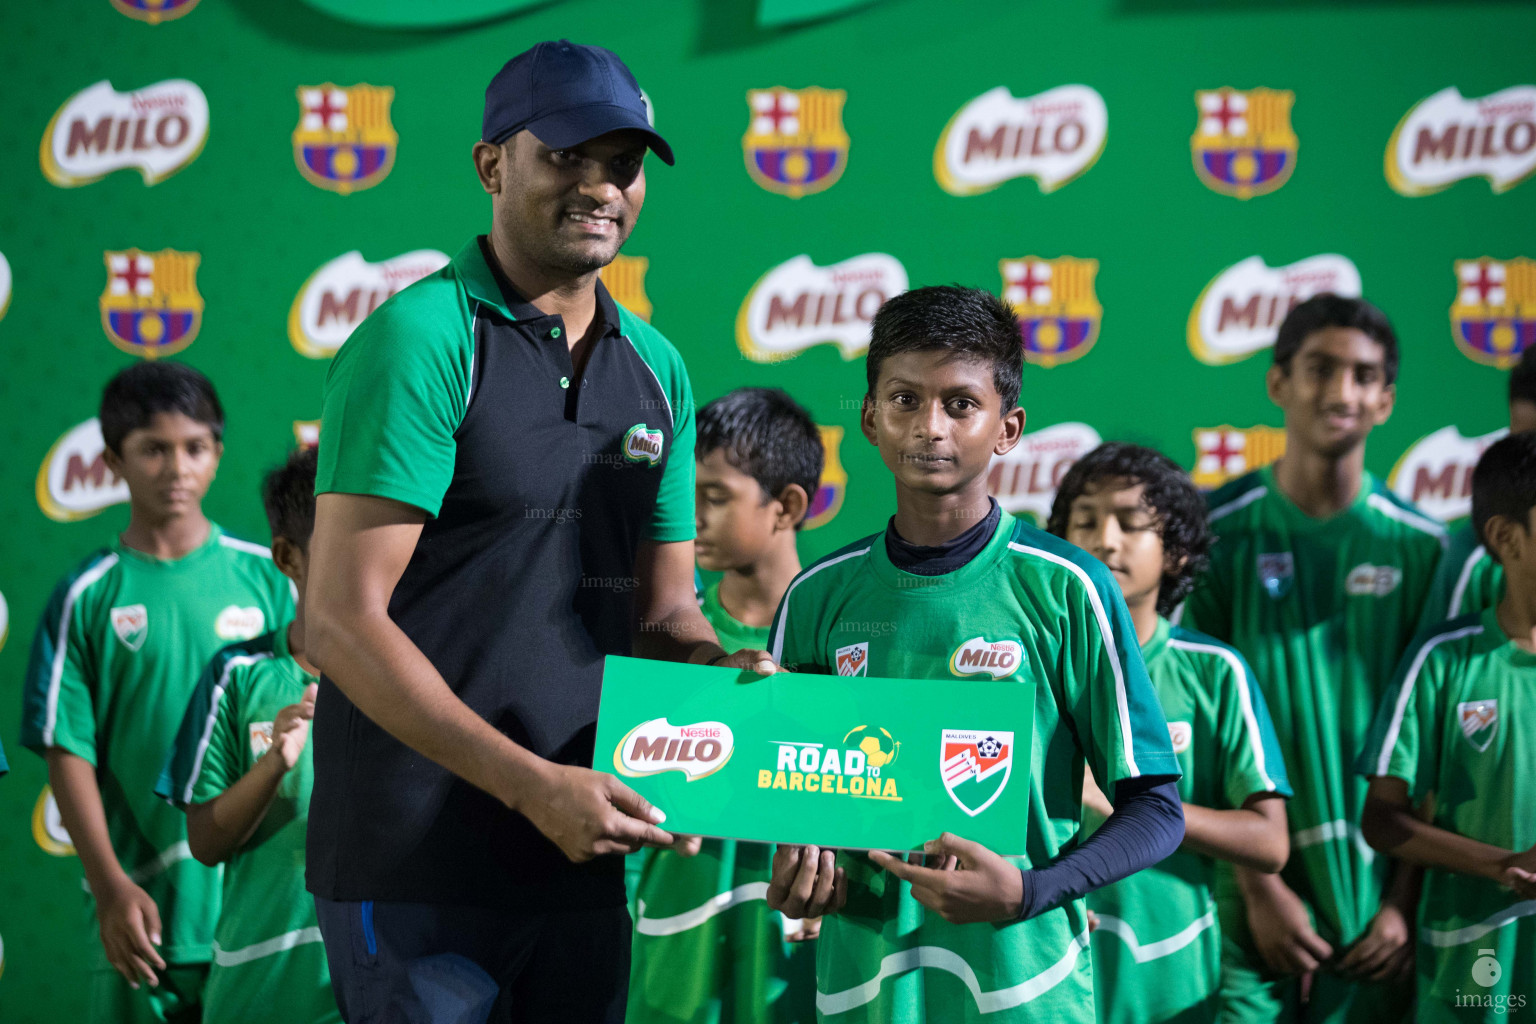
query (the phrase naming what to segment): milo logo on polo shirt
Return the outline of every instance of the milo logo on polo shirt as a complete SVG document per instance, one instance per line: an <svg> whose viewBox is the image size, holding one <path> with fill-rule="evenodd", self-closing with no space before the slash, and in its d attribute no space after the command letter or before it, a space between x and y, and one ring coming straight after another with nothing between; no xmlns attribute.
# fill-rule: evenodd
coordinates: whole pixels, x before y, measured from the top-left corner
<svg viewBox="0 0 1536 1024"><path fill-rule="evenodd" d="M652 466L659 464L663 455L664 438L661 429L652 430L647 428L646 424L640 423L630 428L624 437L622 449L625 458L629 461L637 463L646 463Z"/></svg>
<svg viewBox="0 0 1536 1024"><path fill-rule="evenodd" d="M1013 640L990 641L978 635L962 644L953 653L948 664L953 675L962 676L985 673L998 680L1011 676L1021 665L1023 659L1022 644Z"/></svg>

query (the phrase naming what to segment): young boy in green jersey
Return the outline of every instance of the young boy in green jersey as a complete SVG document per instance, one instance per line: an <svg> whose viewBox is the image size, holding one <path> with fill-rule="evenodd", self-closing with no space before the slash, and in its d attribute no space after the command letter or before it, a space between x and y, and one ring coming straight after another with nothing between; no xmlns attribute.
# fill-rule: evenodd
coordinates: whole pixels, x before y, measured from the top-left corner
<svg viewBox="0 0 1536 1024"><path fill-rule="evenodd" d="M1251 665L1269 706L1294 794L1288 805L1292 855L1281 876L1223 864L1218 875L1218 900L1224 936L1223 1021L1297 1020L1399 1023L1411 998L1411 933L1418 870L1375 855L1359 833L1366 786L1352 771L1378 701L1414 629L1444 544L1444 530L1364 470L1365 438L1392 414L1399 358L1396 336L1385 314L1364 300L1323 294L1297 305L1281 324L1266 381L1269 398L1284 412L1286 447L1281 460L1222 487L1209 497L1211 526L1217 537L1209 567L1185 604L1182 622L1237 647Z"/></svg>
<svg viewBox="0 0 1536 1024"><path fill-rule="evenodd" d="M164 361L138 363L118 373L105 388L99 412L107 464L129 487L130 515L127 527L110 546L92 554L58 584L37 628L23 694L22 743L44 756L62 820L81 859L102 943L91 981L91 1020L111 1023L195 1019L219 909L220 874L190 856L184 816L154 797L155 782L200 672L214 652L231 641L258 635L292 615L292 585L274 566L267 548L229 537L203 514L202 501L215 475L223 449L224 415L211 382L190 366Z"/></svg>
<svg viewBox="0 0 1536 1024"><path fill-rule="evenodd" d="M1444 621L1492 607L1498 602L1503 589L1503 571L1481 543L1472 524L1468 522L1450 533L1447 551L1436 572L1420 621L1420 632L1438 625ZM1510 374L1507 387L1510 433L1536 430L1536 348L1527 348Z"/></svg>
<svg viewBox="0 0 1536 1024"><path fill-rule="evenodd" d="M1365 838L1381 853L1425 868L1418 918L1416 1021L1427 1023L1511 1020L1536 997L1536 799L1531 730L1536 724L1536 433L1524 432L1503 439L1486 450L1474 471L1472 520L1479 539L1503 570L1507 586L1495 606L1461 616L1420 634L1403 658L1394 687L1383 697L1357 768L1370 779L1364 822Z"/></svg>
<svg viewBox="0 0 1536 1024"><path fill-rule="evenodd" d="M307 731L314 712L319 672L305 657L303 601L315 504L316 449L298 450L264 479L262 497L271 530L273 559L300 594L292 620L259 637L226 646L215 655L200 678L159 781L158 794L187 813L189 846L197 859L210 866L224 864L223 901L213 944L214 960L204 994L204 1024L232 1024L269 1019L291 1024L339 1024L341 1017L332 990L313 899L304 887L304 848L313 766Z"/></svg>
<svg viewBox="0 0 1536 1024"><path fill-rule="evenodd" d="M861 854L783 845L775 851L768 903L791 917L826 914L817 944L817 1009L825 1022L1094 1021L1085 893L1162 860L1176 849L1184 829L1175 783L1180 770L1119 589L1105 566L1086 553L1005 513L985 490L988 463L1017 444L1026 418L1018 403L1022 365L1019 325L1010 308L982 290L932 286L888 300L873 320L861 428L895 478L896 508L887 529L819 560L795 579L774 618L769 651L791 671L928 679L945 688L991 678L1033 687L1033 722L1028 759L1012 777L1030 790L1026 855L1008 859L960 836L945 834L929 841L913 863L882 852ZM1080 833L1082 779L1086 765L1115 793L1115 813L1086 841ZM999 657L959 657L981 648Z"/></svg>
<svg viewBox="0 0 1536 1024"><path fill-rule="evenodd" d="M768 845L705 839L697 856L683 857L670 850L646 849L639 883L627 1021L631 1024L674 1022L794 1022L814 1020L813 953L787 941L785 919L764 903L772 852ZM724 575L702 592L702 609L726 651L767 648L770 618L801 566L795 541L817 487L825 458L818 430L809 414L780 389L742 387L702 407L696 421L696 558L700 567ZM789 938L805 939L816 922L789 923Z"/></svg>
<svg viewBox="0 0 1536 1024"><path fill-rule="evenodd" d="M1158 451L1130 444L1108 442L1074 463L1058 487L1047 529L1099 558L1120 584L1151 681L1169 725L1172 744L1183 773L1178 785L1187 829L1180 850L1157 865L1091 893L1086 901L1100 921L1093 938L1095 999L1101 1024L1193 1024L1217 1020L1221 943L1214 898L1216 860L1230 861L1261 872L1279 872L1290 851L1283 798L1291 793L1267 708L1242 656L1220 641L1172 624L1164 617L1181 601L1206 563L1211 542L1202 496L1182 469ZM1113 811L1091 779L1085 779L1085 803L1098 819Z"/></svg>

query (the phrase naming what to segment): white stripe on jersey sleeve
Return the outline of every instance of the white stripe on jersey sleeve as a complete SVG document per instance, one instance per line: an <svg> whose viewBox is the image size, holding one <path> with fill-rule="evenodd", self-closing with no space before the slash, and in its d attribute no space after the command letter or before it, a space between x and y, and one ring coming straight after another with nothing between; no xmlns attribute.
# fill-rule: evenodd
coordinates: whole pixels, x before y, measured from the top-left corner
<svg viewBox="0 0 1536 1024"><path fill-rule="evenodd" d="M822 570L846 560L867 554L871 548L866 547L817 564L794 580L785 594L780 606L777 619L774 625L772 649L770 653L775 663L781 663L782 656L784 623L787 616L790 599L800 584Z"/></svg>
<svg viewBox="0 0 1536 1024"><path fill-rule="evenodd" d="M255 555L271 560L272 556L270 548L224 535L220 535L219 543L223 546Z"/></svg>
<svg viewBox="0 0 1536 1024"><path fill-rule="evenodd" d="M1438 644L1483 633L1483 625L1477 624L1432 636L1420 646L1403 681L1378 760L1376 775L1386 775L1393 750L1397 741L1416 679L1429 655Z"/></svg>
<svg viewBox="0 0 1536 1024"><path fill-rule="evenodd" d="M1451 619L1457 618L1461 614L1460 610L1470 579L1473 570L1481 559L1486 556L1486 548L1480 544L1469 555L1460 572L1449 603L1446 618Z"/></svg>
<svg viewBox="0 0 1536 1024"><path fill-rule="evenodd" d="M182 802L188 804L192 803L192 795L203 764L207 749L211 742L211 737L230 675L234 668L245 665L253 664L273 657L269 652L250 655L239 655L231 657L224 666L214 690L203 732L198 744L187 783L184 790Z"/></svg>
<svg viewBox="0 0 1536 1024"><path fill-rule="evenodd" d="M1226 503L1211 511L1208 515L1208 521L1213 522L1237 511L1267 496L1268 492L1267 487L1261 485Z"/></svg>
<svg viewBox="0 0 1536 1024"><path fill-rule="evenodd" d="M1044 550L1010 542L1010 549L1026 554L1040 557L1068 568L1086 588L1103 641L1108 651L1116 686L1116 700L1122 735L1123 756L1132 777L1139 777L1141 773L1134 757L1125 680L1112 630L1097 589L1083 568L1067 559Z"/></svg>
<svg viewBox="0 0 1536 1024"><path fill-rule="evenodd" d="M1254 709L1250 689L1250 680L1240 660L1232 651L1218 646L1174 639L1169 639L1168 646L1176 649L1199 653L1215 654L1226 661L1237 678L1242 712L1251 751L1264 782L1266 791L1275 791L1277 787L1267 770L1261 734Z"/></svg>
<svg viewBox="0 0 1536 1024"><path fill-rule="evenodd" d="M42 737L44 747L53 747L56 730L57 711L64 666L67 654L69 627L76 602L82 592L96 582L118 563L120 557L113 552L102 559L76 579L66 592L60 617L46 703L45 718Z"/></svg>
<svg viewBox="0 0 1536 1024"><path fill-rule="evenodd" d="M1367 505L1380 513L1437 538L1443 549L1447 543L1446 530L1442 524L1407 510L1403 509L1381 494L1372 492L1367 499Z"/></svg>

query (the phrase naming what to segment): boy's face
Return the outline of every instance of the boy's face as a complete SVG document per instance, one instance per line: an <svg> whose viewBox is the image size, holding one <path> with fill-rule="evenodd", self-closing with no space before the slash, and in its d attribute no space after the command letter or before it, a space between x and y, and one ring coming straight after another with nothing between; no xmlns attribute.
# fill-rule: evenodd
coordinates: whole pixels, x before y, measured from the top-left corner
<svg viewBox="0 0 1536 1024"><path fill-rule="evenodd" d="M1389 419L1395 400L1395 387L1386 381L1384 347L1358 329L1330 327L1308 334L1293 357L1288 373L1277 366L1270 367L1266 381L1270 399L1284 411L1288 439L1316 454L1335 459L1362 445L1371 430Z"/></svg>
<svg viewBox="0 0 1536 1024"><path fill-rule="evenodd" d="M147 425L133 430L121 441L121 452L105 451L105 458L110 468L124 479L129 489L134 507L155 516L172 517L196 512L216 474L223 448L209 426L178 412L155 413Z"/></svg>
<svg viewBox="0 0 1536 1024"><path fill-rule="evenodd" d="M1026 419L1020 407L1003 414L990 363L973 358L957 357L944 350L904 352L884 358L873 393L865 399L861 423L865 437L879 448L882 458L902 488L933 494L957 493L985 473L992 457L1010 451L1019 440Z"/></svg>
<svg viewBox="0 0 1536 1024"><path fill-rule="evenodd" d="M1143 504L1145 485L1125 477L1109 477L1090 482L1071 504L1065 539L1092 554L1106 565L1119 583L1128 605L1156 598L1166 571L1179 569L1167 565L1160 525L1155 514Z"/></svg>
<svg viewBox="0 0 1536 1024"><path fill-rule="evenodd" d="M711 571L724 571L749 567L761 559L778 533L785 529L793 530L795 521L783 500L764 497L763 487L753 478L727 462L724 450L716 449L696 462L696 527L695 556L699 567ZM803 489L792 484L788 489L803 494ZM803 515L805 505L801 501L799 512Z"/></svg>

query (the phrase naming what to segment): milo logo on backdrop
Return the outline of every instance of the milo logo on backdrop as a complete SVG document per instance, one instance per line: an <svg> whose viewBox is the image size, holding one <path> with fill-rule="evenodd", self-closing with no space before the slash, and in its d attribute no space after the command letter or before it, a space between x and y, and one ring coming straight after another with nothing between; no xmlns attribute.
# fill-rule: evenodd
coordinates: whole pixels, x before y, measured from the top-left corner
<svg viewBox="0 0 1536 1024"><path fill-rule="evenodd" d="M1241 361L1274 344L1281 322L1295 305L1324 291L1347 297L1359 297L1362 293L1360 274L1351 260L1339 254L1321 254L1284 266L1270 268L1260 256L1252 256L1222 270L1201 292L1191 311L1187 325L1187 343L1197 359L1209 365L1222 365Z"/></svg>
<svg viewBox="0 0 1536 1024"><path fill-rule="evenodd" d="M744 357L755 362L770 363L790 359L816 344L835 344L845 360L852 360L868 348L869 323L884 301L908 289L908 276L901 262L884 253L868 253L825 267L816 266L808 255L799 255L771 269L752 287L739 309L736 327L737 345Z"/></svg>
<svg viewBox="0 0 1536 1024"><path fill-rule="evenodd" d="M1410 108L1393 132L1386 148L1385 171L1388 182L1398 192L1411 197L1436 193L1465 178L1485 176L1495 194L1512 189L1536 171L1536 85L1517 85L1480 98L1465 98L1454 85L1441 90Z"/></svg>
<svg viewBox="0 0 1536 1024"><path fill-rule="evenodd" d="M1504 427L1484 435L1466 437L1453 425L1448 425L1430 433L1413 444L1399 459L1388 475L1388 487L1400 498L1412 502L1428 514L1445 523L1471 514L1471 484L1473 471L1483 452L1509 432Z"/></svg>
<svg viewBox="0 0 1536 1024"><path fill-rule="evenodd" d="M209 136L209 111L206 96L196 84L180 78L155 83L142 89L119 93L104 79L69 97L48 122L40 148L40 167L49 181L63 188L87 185L118 169L138 168L146 186L156 185L196 160Z"/></svg>
<svg viewBox="0 0 1536 1024"><path fill-rule="evenodd" d="M1086 172L1101 156L1107 137L1107 108L1101 95L1086 85L1072 84L1017 99L1005 85L996 87L965 103L944 128L934 151L934 173L939 186L952 195L965 196L987 192L1016 177L1035 177L1042 192L1051 192Z"/></svg>
<svg viewBox="0 0 1536 1024"><path fill-rule="evenodd" d="M57 440L45 456L36 479L35 494L40 508L51 520L69 522L88 518L115 504L129 501L128 486L107 464L104 457L105 445L98 420L94 417L73 427Z"/></svg>
<svg viewBox="0 0 1536 1024"><path fill-rule="evenodd" d="M449 256L436 250L425 249L412 251L377 263L367 262L356 249L322 264L302 285L291 307L288 322L289 340L296 351L310 358L323 359L334 355L360 323L384 301L407 286L435 272L449 262Z"/></svg>
<svg viewBox="0 0 1536 1024"><path fill-rule="evenodd" d="M689 782L709 776L724 767L734 751L734 739L730 726L714 721L675 726L662 717L641 723L624 736L614 751L613 764L619 774L635 778L679 770Z"/></svg>
<svg viewBox="0 0 1536 1024"><path fill-rule="evenodd" d="M1029 514L1038 523L1044 523L1048 516L1060 483L1072 464L1101 443L1101 437L1095 429L1085 423L1069 422L1054 425L1022 437L1017 445L1007 454L993 459L987 475L987 492L997 499L1002 509L1015 514Z"/></svg>

